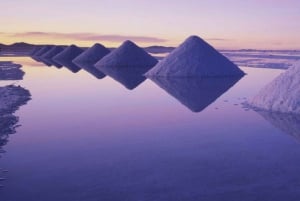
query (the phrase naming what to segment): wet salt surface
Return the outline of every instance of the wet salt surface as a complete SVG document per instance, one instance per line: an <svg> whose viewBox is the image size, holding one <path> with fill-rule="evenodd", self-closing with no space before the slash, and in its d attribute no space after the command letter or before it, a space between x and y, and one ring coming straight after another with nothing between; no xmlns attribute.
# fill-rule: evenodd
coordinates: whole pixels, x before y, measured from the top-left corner
<svg viewBox="0 0 300 201"><path fill-rule="evenodd" d="M199 112L193 112L187 105L191 104L184 94L176 94L175 98L170 95L175 94L173 87L169 93L148 79L132 90L127 89L119 83L108 77L99 80L83 70L75 74L65 68L60 69L38 65L28 58L11 58L14 62L22 64L25 72L24 80L16 82L32 93L32 100L18 110L14 115L18 116L21 127L17 127L17 133L9 136L9 142L3 147L7 151L0 160L0 167L8 172L0 174L6 180L0 182L0 198L6 201L33 201L40 200L47 201L60 200L67 201L128 200L132 201L139 200L163 200L239 201L266 200L278 201L287 200L299 200L300 194L299 186L300 144L296 141L299 135L296 122L300 119L291 117L282 121L280 117L264 114L243 108L242 103L249 97L257 93L259 89L282 72L282 70L242 68L247 74L213 102ZM203 91L203 98L207 94Z"/></svg>

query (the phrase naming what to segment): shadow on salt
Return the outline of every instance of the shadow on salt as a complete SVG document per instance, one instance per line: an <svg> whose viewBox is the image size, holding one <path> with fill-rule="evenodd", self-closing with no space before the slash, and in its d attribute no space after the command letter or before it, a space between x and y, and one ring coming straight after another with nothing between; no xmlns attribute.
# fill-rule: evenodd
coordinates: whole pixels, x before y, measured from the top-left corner
<svg viewBox="0 0 300 201"><path fill-rule="evenodd" d="M161 88L180 102L189 109L194 112L201 112L207 107L215 101L223 94L236 84L243 76L235 76L231 77L207 77L203 78L197 77L153 77L149 78Z"/></svg>

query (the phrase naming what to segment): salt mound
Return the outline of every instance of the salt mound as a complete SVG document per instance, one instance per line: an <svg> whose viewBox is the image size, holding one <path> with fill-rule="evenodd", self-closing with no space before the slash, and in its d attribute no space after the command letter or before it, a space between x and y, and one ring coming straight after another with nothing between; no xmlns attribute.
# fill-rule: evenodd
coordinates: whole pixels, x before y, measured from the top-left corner
<svg viewBox="0 0 300 201"><path fill-rule="evenodd" d="M158 76L165 77L169 76L180 77L205 77L228 76L240 76L244 75L244 72L240 70L237 66L207 43L202 39L197 36L191 36L182 43L179 47L174 50L165 58L161 61L153 68L145 74L147 77Z"/></svg>
<svg viewBox="0 0 300 201"><path fill-rule="evenodd" d="M22 105L27 103L31 96L29 91L19 86L9 85L10 86L0 87L0 114L6 114L13 113Z"/></svg>
<svg viewBox="0 0 300 201"><path fill-rule="evenodd" d="M42 47L38 46L36 46L32 52L30 54L31 56L36 54Z"/></svg>
<svg viewBox="0 0 300 201"><path fill-rule="evenodd" d="M39 62L41 61L40 58L40 56L49 51L53 46L49 45L46 45L42 47L36 52L31 57L35 60Z"/></svg>
<svg viewBox="0 0 300 201"><path fill-rule="evenodd" d="M21 66L22 67L20 64L16 64L10 61L0 61L0 80L22 80L25 73L25 72L21 70Z"/></svg>
<svg viewBox="0 0 300 201"><path fill-rule="evenodd" d="M215 101L223 94L227 91L238 82L242 77L233 76L231 77L208 77L204 78L194 77L184 78L186 77L151 77L150 79L154 82L161 88L180 102L192 111L195 112L200 112L203 110Z"/></svg>
<svg viewBox="0 0 300 201"><path fill-rule="evenodd" d="M110 52L111 51L102 45L97 43L93 45L93 46L86 50L81 54L74 59L73 62L74 63L85 70L90 73L96 77L100 79L106 76L105 75L105 74L95 68L94 64L97 62Z"/></svg>
<svg viewBox="0 0 300 201"><path fill-rule="evenodd" d="M41 55L40 59L41 59L59 68L63 67L61 66L63 65L59 64L53 60L54 55L55 56L64 50L65 49L61 46L55 46L53 47L48 51L42 55Z"/></svg>
<svg viewBox="0 0 300 201"><path fill-rule="evenodd" d="M255 96L250 100L248 102L251 106L265 110L275 111L285 113L295 113L300 114L300 61L297 62L285 72L280 75L267 85Z"/></svg>
<svg viewBox="0 0 300 201"><path fill-rule="evenodd" d="M82 69L71 61L83 52L83 49L80 48L74 45L70 45L61 52L55 56L53 58L54 61L64 66L70 70L75 73Z"/></svg>
<svg viewBox="0 0 300 201"><path fill-rule="evenodd" d="M145 73L157 63L157 60L135 44L133 42L129 41L125 41L120 47L114 50L109 54L104 57L98 62L95 65L96 68L101 71L105 73L105 68L113 68L118 69L122 68L126 69L128 68L132 69L136 69L137 72L141 72Z"/></svg>
<svg viewBox="0 0 300 201"><path fill-rule="evenodd" d="M43 46L40 50L36 52L33 56L38 57L39 57L48 51L54 46L51 45L47 45Z"/></svg>

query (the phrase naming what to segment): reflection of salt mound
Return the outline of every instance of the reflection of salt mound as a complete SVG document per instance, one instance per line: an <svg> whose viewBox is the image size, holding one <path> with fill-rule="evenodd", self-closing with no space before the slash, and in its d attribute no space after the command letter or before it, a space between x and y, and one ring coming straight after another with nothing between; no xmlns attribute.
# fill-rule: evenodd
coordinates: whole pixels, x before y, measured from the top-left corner
<svg viewBox="0 0 300 201"><path fill-rule="evenodd" d="M258 113L262 116L275 127L279 129L283 132L292 136L298 140L300 143L300 115L298 114L292 114L280 113L264 111L258 111Z"/></svg>
<svg viewBox="0 0 300 201"><path fill-rule="evenodd" d="M9 61L0 61L0 80L22 80L25 73L21 70L21 68L22 66Z"/></svg>
<svg viewBox="0 0 300 201"><path fill-rule="evenodd" d="M196 36L191 36L186 40L177 48L171 52L168 56L161 61L153 68L148 72L146 74L147 77L158 76L165 77L169 76L178 77L204 77L227 76L239 76L244 75L244 72L242 71L234 64L224 56L203 40Z"/></svg>
<svg viewBox="0 0 300 201"><path fill-rule="evenodd" d="M285 72L283 73L262 89L256 96L249 100L249 104L255 107L260 108L265 110L269 110L276 111L284 113L296 113L300 114L300 62L297 62Z"/></svg>
<svg viewBox="0 0 300 201"><path fill-rule="evenodd" d="M55 56L64 50L64 48L60 46L55 46L53 47L48 51L42 55L41 56L40 58L45 61L59 68L63 67L61 66L63 65L59 64L53 60L54 55Z"/></svg>
<svg viewBox="0 0 300 201"><path fill-rule="evenodd" d="M178 100L184 105L194 112L199 112L203 110L229 89L236 83L240 80L241 77L225 77L203 78L196 78L198 77L190 78L185 78L163 77L151 77L151 80L155 82L159 86L172 96Z"/></svg>
<svg viewBox="0 0 300 201"><path fill-rule="evenodd" d="M73 64L74 63L88 72L89 72L95 76L96 77L100 79L106 76L105 75L102 72L95 68L94 64L97 62L110 52L111 51L103 46L103 45L96 43L90 48L86 50L81 54L73 60Z"/></svg>
<svg viewBox="0 0 300 201"><path fill-rule="evenodd" d="M83 52L83 49L80 48L74 45L70 45L72 46L69 46L55 56L53 58L54 61L64 66L70 70L75 73L81 70L82 69L71 61Z"/></svg>
<svg viewBox="0 0 300 201"><path fill-rule="evenodd" d="M98 62L95 65L96 68L101 71L105 73L103 70L106 68L122 69L136 69L136 72L144 72L144 73L151 68L157 63L157 60L135 44L133 42L129 41L125 41L120 47L114 50L109 54L104 57Z"/></svg>
<svg viewBox="0 0 300 201"><path fill-rule="evenodd" d="M140 72L135 69L125 68L126 69L120 68L121 69L111 68L104 68L103 70L104 73L112 78L123 85L125 87L130 90L134 89L144 81L147 79L142 75L144 74Z"/></svg>

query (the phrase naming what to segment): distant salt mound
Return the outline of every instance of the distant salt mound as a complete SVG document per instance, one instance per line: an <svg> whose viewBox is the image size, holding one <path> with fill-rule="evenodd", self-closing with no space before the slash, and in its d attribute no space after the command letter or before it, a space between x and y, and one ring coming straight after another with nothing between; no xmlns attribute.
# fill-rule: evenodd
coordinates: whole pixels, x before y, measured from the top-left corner
<svg viewBox="0 0 300 201"><path fill-rule="evenodd" d="M71 71L75 73L81 70L82 69L71 61L83 52L83 49L80 48L74 45L70 45L61 52L55 56L53 58L54 61L64 66L70 70Z"/></svg>
<svg viewBox="0 0 300 201"><path fill-rule="evenodd" d="M96 68L101 71L105 73L106 69L112 68L113 69L135 69L137 74L138 73L144 73L146 72L155 65L158 61L144 50L132 42L130 41L125 41L120 47L114 50L109 54L104 57L98 62L95 65Z"/></svg>
<svg viewBox="0 0 300 201"><path fill-rule="evenodd" d="M200 112L202 111L211 104L238 82L242 78L235 76L231 76L229 77L205 77L207 78L191 77L187 78L183 77L151 77L150 79L160 87L192 111L195 112Z"/></svg>
<svg viewBox="0 0 300 201"><path fill-rule="evenodd" d="M37 47L36 46L30 54L31 56L36 54L42 47L38 46Z"/></svg>
<svg viewBox="0 0 300 201"><path fill-rule="evenodd" d="M197 36L191 36L182 43L179 47L174 50L165 58L161 61L153 68L145 74L148 77L158 76L163 77L205 77L236 76L240 76L244 75L244 72L240 70L237 66L207 43L203 40Z"/></svg>
<svg viewBox="0 0 300 201"><path fill-rule="evenodd" d="M74 63L85 70L93 75L99 79L104 78L106 75L97 69L94 65L96 63L105 56L110 53L110 52L111 51L102 45L97 43L93 45L93 46L86 50L74 59L73 62Z"/></svg>
<svg viewBox="0 0 300 201"><path fill-rule="evenodd" d="M51 49L53 47L50 45L46 45L41 47L38 49L38 50L34 52L35 53L31 55L31 58L38 62L42 62L40 58L41 54L42 55Z"/></svg>
<svg viewBox="0 0 300 201"><path fill-rule="evenodd" d="M42 55L41 56L40 58L45 61L57 67L57 68L61 68L62 66L62 65L54 61L53 58L54 57L58 54L64 50L65 49L61 46L55 46L53 47L48 51Z"/></svg>
<svg viewBox="0 0 300 201"><path fill-rule="evenodd" d="M46 45L44 46L32 56L36 57L39 57L48 51L54 46L52 45Z"/></svg>
<svg viewBox="0 0 300 201"><path fill-rule="evenodd" d="M274 111L284 113L293 113L300 114L300 61L297 62L285 72L280 75L267 85L255 96L250 100L248 102L251 106L265 110Z"/></svg>

